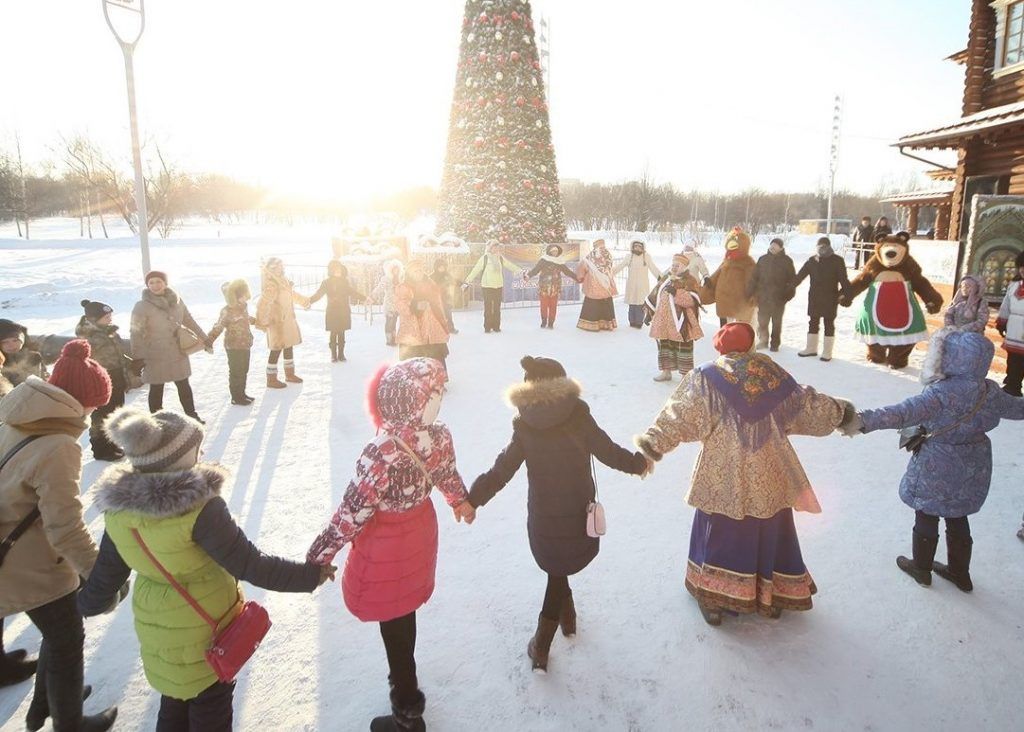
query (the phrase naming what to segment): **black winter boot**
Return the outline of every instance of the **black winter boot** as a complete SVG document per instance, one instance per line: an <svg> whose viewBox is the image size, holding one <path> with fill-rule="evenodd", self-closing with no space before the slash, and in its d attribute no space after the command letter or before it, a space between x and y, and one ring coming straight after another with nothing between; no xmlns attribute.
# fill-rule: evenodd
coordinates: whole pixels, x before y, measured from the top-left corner
<svg viewBox="0 0 1024 732"><path fill-rule="evenodd" d="M541 615L538 620L537 630L529 642L527 652L529 657L532 661L532 668L535 672L546 673L548 663L551 644L559 625L558 621L551 620Z"/></svg>
<svg viewBox="0 0 1024 732"><path fill-rule="evenodd" d="M946 537L948 565L938 562L933 563L934 571L941 577L952 582L963 592L972 592L973 584L969 573L973 542L972 537L946 533Z"/></svg>
<svg viewBox="0 0 1024 732"><path fill-rule="evenodd" d="M45 698L34 696L25 720L26 724L26 729L30 732L36 732L42 729L50 715L48 705ZM83 702L91 696L92 690L91 684L83 686L82 698Z"/></svg>
<svg viewBox="0 0 1024 732"><path fill-rule="evenodd" d="M83 717L82 723L80 727L81 732L106 732L112 728L117 718L118 710L116 706L112 706L100 713Z"/></svg>
<svg viewBox="0 0 1024 732"><path fill-rule="evenodd" d="M900 569L910 575L921 586L931 586L931 573L934 562L934 557L937 545L937 537L927 537L913 531L912 550L913 560L901 555L897 559L897 564Z"/></svg>
<svg viewBox="0 0 1024 732"><path fill-rule="evenodd" d="M0 687L12 686L21 683L30 678L35 674L37 666L37 660L26 660L26 652L18 650L8 654L0 652Z"/></svg>
<svg viewBox="0 0 1024 732"><path fill-rule="evenodd" d="M561 611L559 623L563 635L567 637L573 637L576 633L576 623L577 617L571 590L563 603Z"/></svg>
<svg viewBox="0 0 1024 732"><path fill-rule="evenodd" d="M425 698L421 691L416 691L417 697L412 703L400 703L396 698L393 691L391 695L392 714L373 719L370 726L371 732L421 732L426 730L423 714L425 709Z"/></svg>

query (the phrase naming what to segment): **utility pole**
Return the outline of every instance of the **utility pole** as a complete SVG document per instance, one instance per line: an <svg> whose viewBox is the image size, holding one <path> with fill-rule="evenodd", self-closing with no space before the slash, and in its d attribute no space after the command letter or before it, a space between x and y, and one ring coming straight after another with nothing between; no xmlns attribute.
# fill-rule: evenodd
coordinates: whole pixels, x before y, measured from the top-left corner
<svg viewBox="0 0 1024 732"><path fill-rule="evenodd" d="M148 215L137 119L135 85L133 62L133 53L145 27L144 0L102 0L104 15L109 28L123 51L126 77L132 152L135 180L135 193L138 231L142 260L143 274L148 273L151 269L148 235ZM137 18L137 30L124 38L111 19L110 8L134 13Z"/></svg>
<svg viewBox="0 0 1024 732"><path fill-rule="evenodd" d="M836 95L834 101L834 109L829 168L830 176L827 209L826 236L833 234L833 202L835 186L835 181L838 163L841 122L841 96Z"/></svg>

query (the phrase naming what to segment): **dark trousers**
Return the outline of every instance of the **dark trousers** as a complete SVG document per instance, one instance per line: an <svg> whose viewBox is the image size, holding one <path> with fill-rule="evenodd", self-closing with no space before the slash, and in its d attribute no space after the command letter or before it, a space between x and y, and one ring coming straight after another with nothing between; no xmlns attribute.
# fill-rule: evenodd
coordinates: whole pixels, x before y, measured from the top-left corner
<svg viewBox="0 0 1024 732"><path fill-rule="evenodd" d="M268 365L276 366L282 353L282 349L270 351L268 358ZM283 349L284 357L286 361L293 361L293 348L290 347Z"/></svg>
<svg viewBox="0 0 1024 732"><path fill-rule="evenodd" d="M90 439L91 447L95 457L110 456L117 452L117 448L107 437L102 428L104 422L110 414L125 403L126 381L123 369L119 369L112 373L108 372L111 378L112 388L111 397L108 403L96 409L91 416Z"/></svg>
<svg viewBox="0 0 1024 732"><path fill-rule="evenodd" d="M1024 381L1024 354L1020 354L1009 352L1007 354L1007 368L1006 375L1003 382L1006 393L1018 397L1022 397L1022 381Z"/></svg>
<svg viewBox="0 0 1024 732"><path fill-rule="evenodd" d="M195 416L196 412L193 393L188 379L184 379L179 381L174 382L183 411L190 416ZM148 402L151 413L161 410L163 407L164 384L151 384L149 389Z"/></svg>
<svg viewBox="0 0 1024 732"><path fill-rule="evenodd" d="M42 635L33 697L31 706L34 711L49 710L54 730L58 732L68 731L77 732L82 722L83 656L84 631L82 618L77 610L76 591L40 607L27 611L27 615Z"/></svg>
<svg viewBox="0 0 1024 732"><path fill-rule="evenodd" d="M782 325L785 307L785 303L776 304L772 303L761 303L758 307L758 316L759 336L769 340L769 345L773 348L779 348L781 341Z"/></svg>
<svg viewBox="0 0 1024 732"><path fill-rule="evenodd" d="M628 306L628 320L631 327L640 328L643 326L645 317L645 305L631 305Z"/></svg>
<svg viewBox="0 0 1024 732"><path fill-rule="evenodd" d="M229 371L229 388L232 401L243 401L246 394L247 378L250 367L251 353L250 349L226 349Z"/></svg>
<svg viewBox="0 0 1024 732"><path fill-rule="evenodd" d="M417 629L415 611L401 617L380 623L380 632L384 643L389 669L389 681L393 689L393 699L400 705L414 704L418 696L418 682L416 673L415 650Z"/></svg>
<svg viewBox="0 0 1024 732"><path fill-rule="evenodd" d="M456 328L453 319L452 312L452 308L450 302L445 301L443 305L445 316L449 333L455 333L457 329Z"/></svg>
<svg viewBox="0 0 1024 732"><path fill-rule="evenodd" d="M915 522L914 531L921 536L932 538L938 538L939 534L938 527L940 517L931 515L918 510L915 515ZM971 537L968 516L953 518L945 518L946 534L967 538Z"/></svg>
<svg viewBox="0 0 1024 732"><path fill-rule="evenodd" d="M484 314L484 328L487 332L500 329L501 321L501 308L503 288L495 288L483 287Z"/></svg>
<svg viewBox="0 0 1024 732"><path fill-rule="evenodd" d="M396 337L396 330L398 318L397 313L391 314L390 313L386 315L385 322L386 345L395 345Z"/></svg>
<svg viewBox="0 0 1024 732"><path fill-rule="evenodd" d="M826 317L822 318L814 317L809 318L808 334L819 334L820 321L824 320L824 333L826 337L833 337L835 334L835 317L830 318Z"/></svg>
<svg viewBox="0 0 1024 732"><path fill-rule="evenodd" d="M345 331L330 331L330 337L329 337L332 354L340 357L344 355L344 349L346 344Z"/></svg>
<svg viewBox="0 0 1024 732"><path fill-rule="evenodd" d="M235 683L223 683L217 682L192 699L185 701L162 696L158 715L156 732L231 732L233 717L233 694Z"/></svg>
<svg viewBox="0 0 1024 732"><path fill-rule="evenodd" d="M566 600L572 592L568 582L568 578L563 576L553 576L549 574L547 580L547 584L543 603L540 615L547 619L555 621L559 620L562 608Z"/></svg>

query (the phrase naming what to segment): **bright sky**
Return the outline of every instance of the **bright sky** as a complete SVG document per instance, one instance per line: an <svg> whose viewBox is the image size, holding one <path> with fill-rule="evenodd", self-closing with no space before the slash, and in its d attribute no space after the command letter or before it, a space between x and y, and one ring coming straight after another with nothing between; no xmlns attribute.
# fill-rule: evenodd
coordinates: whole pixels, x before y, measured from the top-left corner
<svg viewBox="0 0 1024 732"><path fill-rule="evenodd" d="M612 182L637 176L647 166L656 180L688 188L739 190L752 185L789 190L814 188L826 179L834 94L842 94L845 109L838 186L870 193L883 178L900 178L924 167L903 158L888 144L904 134L948 123L959 116L964 69L942 58L966 46L970 2L966 0L630 0L538 0L534 5L535 22L543 12L551 22L552 125L561 177ZM148 0L146 30L135 56L141 131L192 169L222 172L283 190L327 198L378 193L440 181L464 2L460 0L277 0ZM83 130L129 158L124 72L120 51L104 23L100 0L3 0L0 6L2 89L0 145L18 129L30 160L50 158L59 135Z"/></svg>

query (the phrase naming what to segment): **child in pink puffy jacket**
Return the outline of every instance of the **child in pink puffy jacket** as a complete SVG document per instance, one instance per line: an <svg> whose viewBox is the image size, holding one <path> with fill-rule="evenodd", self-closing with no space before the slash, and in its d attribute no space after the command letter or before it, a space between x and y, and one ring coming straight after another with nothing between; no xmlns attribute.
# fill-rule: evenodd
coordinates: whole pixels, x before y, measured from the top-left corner
<svg viewBox="0 0 1024 732"><path fill-rule="evenodd" d="M356 473L330 523L311 545L306 560L319 564L329 564L344 545L352 543L341 582L346 607L363 622L379 622L390 669L392 715L373 719L371 731L423 730L424 696L418 687L415 659L416 611L433 593L438 544L438 526L429 491L436 485L454 511L456 519L472 522L475 513L468 503L466 487L456 468L452 437L446 425L435 422L444 392L445 372L438 360L416 357L380 370L369 386L368 406L379 435L365 447L356 465Z"/></svg>

